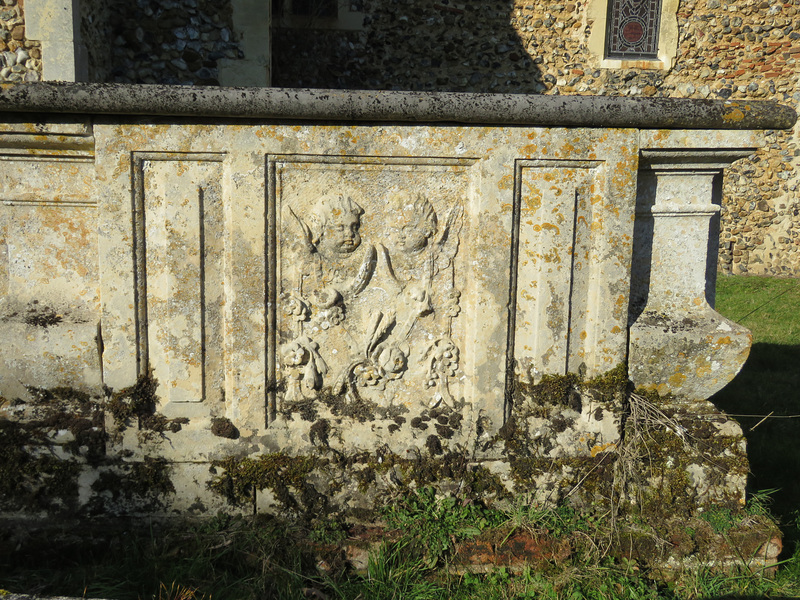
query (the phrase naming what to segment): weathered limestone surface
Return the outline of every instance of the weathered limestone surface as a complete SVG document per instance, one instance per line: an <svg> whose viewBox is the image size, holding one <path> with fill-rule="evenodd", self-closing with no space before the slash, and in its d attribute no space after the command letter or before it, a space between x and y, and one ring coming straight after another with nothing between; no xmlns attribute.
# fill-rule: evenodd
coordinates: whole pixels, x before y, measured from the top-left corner
<svg viewBox="0 0 800 600"><path fill-rule="evenodd" d="M26 509L202 513L247 496L259 511L302 504L307 509L367 510L386 489L409 482L409 465L461 456L499 490L532 492L541 502L570 499L588 504L612 496L642 503L643 489L661 490L658 502L741 502L747 470L741 430L705 400L734 376L747 356L750 334L712 310L718 201L722 168L760 145L759 128L792 126L794 112L776 106L526 97L398 94L40 84L0 89L0 107L8 111L0 135L0 333L0 393L9 430L27 436L44 479L15 483L2 508L13 513L52 476L46 452L73 466L74 484L62 498ZM636 386L673 397L651 400L676 427L661 432L663 453L633 474L622 447L642 437L644 402L625 395L628 376ZM258 457L273 480L237 489L236 469ZM713 449L689 450L675 433L699 427L712 437Z"/></svg>

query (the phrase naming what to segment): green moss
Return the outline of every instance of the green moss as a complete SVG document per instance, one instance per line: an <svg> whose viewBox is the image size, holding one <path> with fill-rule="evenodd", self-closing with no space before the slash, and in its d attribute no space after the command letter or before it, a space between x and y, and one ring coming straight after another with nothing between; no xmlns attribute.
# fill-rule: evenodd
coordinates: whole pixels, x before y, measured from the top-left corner
<svg viewBox="0 0 800 600"><path fill-rule="evenodd" d="M174 433L181 431L183 425L190 421L186 418L177 418L169 419L156 412L158 397L156 393L158 382L153 376L151 368L147 373L140 375L134 385L112 393L106 405L107 410L111 413L119 430L123 430L130 425L131 420L136 419L139 428L157 433L162 433L168 431Z"/></svg>
<svg viewBox="0 0 800 600"><path fill-rule="evenodd" d="M328 407L334 415L350 418L363 423L364 422L375 420L378 409L378 405L375 403L357 396L349 396L345 393L339 394L334 394L329 388L325 388L317 393L317 399Z"/></svg>
<svg viewBox="0 0 800 600"><path fill-rule="evenodd" d="M239 439L240 433L233 423L228 419L224 417L219 417L217 418L212 418L211 431L213 435L229 439Z"/></svg>
<svg viewBox="0 0 800 600"><path fill-rule="evenodd" d="M392 494L431 485L446 485L456 482L464 497L474 501L506 495L507 491L499 477L493 474L480 464L474 464L461 452L447 452L437 456L421 455L413 458L401 457L386 450L373 453L358 452L348 456L332 452L330 458L318 456L290 456L280 453L267 454L254 458L229 458L213 462L214 476L209 484L210 489L226 498L233 505L240 506L253 503L257 492L268 489L284 509L303 519L312 519L331 510L328 506L328 498L315 488L316 473L324 471L326 481L354 482L359 492L373 498L377 510L382 505L380 499L387 491L385 479L393 481ZM341 507L348 512L350 507Z"/></svg>
<svg viewBox="0 0 800 600"><path fill-rule="evenodd" d="M579 375L572 373L565 375L544 375L538 385L520 381L516 382L513 392L514 407L520 407L524 404L536 406L549 405L569 405L572 393L579 382Z"/></svg>
<svg viewBox="0 0 800 600"><path fill-rule="evenodd" d="M633 386L628 378L628 372L627 365L621 363L614 368L596 377L582 383L581 387L598 392L606 399L610 400L626 393Z"/></svg>
<svg viewBox="0 0 800 600"><path fill-rule="evenodd" d="M325 419L320 419L311 426L309 432L310 439L313 444L329 447L329 435L331 428L329 421Z"/></svg>
<svg viewBox="0 0 800 600"><path fill-rule="evenodd" d="M3 506L11 510L20 510L36 508L60 512L65 509L73 508L78 495L77 479L81 469L79 463L60 459L50 454L45 443L46 438L41 431L27 428L21 424L0 418L0 498Z"/></svg>
<svg viewBox="0 0 800 600"><path fill-rule="evenodd" d="M25 406L26 421L0 420L0 496L5 507L12 510L27 509L40 509L58 513L77 510L78 485L77 480L83 468L80 462L84 460L94 467L105 461L106 436L100 399L85 392L66 387L45 388L27 387L31 401L15 400L16 406ZM56 442L61 431L72 433L72 439ZM79 457L80 461L63 455L66 453Z"/></svg>
<svg viewBox="0 0 800 600"><path fill-rule="evenodd" d="M318 412L315 407L315 398L304 398L304 399L292 402L283 402L281 413L290 418L291 418L294 413L299 414L301 418L306 421L315 421L318 417Z"/></svg>
<svg viewBox="0 0 800 600"><path fill-rule="evenodd" d="M107 404L107 409L112 415L117 426L122 429L128 426L131 419L136 418L140 420L149 418L155 413L157 401L156 391L158 384L157 380L152 376L152 369L146 374L140 375L134 385L113 393Z"/></svg>
<svg viewBox="0 0 800 600"><path fill-rule="evenodd" d="M62 322L63 316L51 307L40 305L38 300L34 300L28 304L24 317L24 322L29 325L45 328L56 325Z"/></svg>
<svg viewBox="0 0 800 600"><path fill-rule="evenodd" d="M176 492L171 480L169 463L161 458L146 457L141 461L127 461L117 460L111 461L92 484L92 490L95 494L88 511L100 514L108 511L105 501L109 498L117 505L121 499L127 501L140 510L155 510L164 506L164 497Z"/></svg>
<svg viewBox="0 0 800 600"><path fill-rule="evenodd" d="M211 490L223 496L233 505L240 506L254 501L256 491L270 490L278 501L288 510L300 511L302 508L294 494L299 492L301 498L317 500L316 495L307 488L311 485L305 481L314 468L316 461L310 457L292 457L282 453L272 453L253 458L238 459L233 457L213 462L211 467L224 469L224 473L212 479L208 484Z"/></svg>

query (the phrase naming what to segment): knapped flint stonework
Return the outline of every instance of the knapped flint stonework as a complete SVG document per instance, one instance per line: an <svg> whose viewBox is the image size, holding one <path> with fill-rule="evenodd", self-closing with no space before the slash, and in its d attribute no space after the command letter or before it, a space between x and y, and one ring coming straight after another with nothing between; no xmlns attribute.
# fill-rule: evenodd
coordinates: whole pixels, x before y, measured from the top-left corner
<svg viewBox="0 0 800 600"><path fill-rule="evenodd" d="M370 0L351 4L365 16L362 29L346 31L316 27L313 21L304 28L286 28L273 21L273 85L299 87L562 94L596 94L653 97L768 99L797 104L798 12L793 0L772 6L756 0L682 0L672 15L677 27L675 64L649 70L634 62L620 67L602 68L599 56L589 50L588 41L597 25L591 3L518 2L502 6L420 0L408 4ZM219 80L219 61L237 61L243 52L238 33L232 25L230 2L214 4L185 0L172 2L82 2L81 30L90 55L90 80L135 83L213 84ZM800 242L797 236L796 140L790 132L768 131L769 142L752 157L737 163L725 176L719 267L724 272L791 275L797 271ZM6 0L0 16L0 50L11 53L0 61L0 81L37 80L41 73L39 43L25 38L23 7L13 0Z"/></svg>
<svg viewBox="0 0 800 600"><path fill-rule="evenodd" d="M0 82L40 81L41 77L42 63L41 46L38 41L26 38L23 3L18 0L4 0L0 6Z"/></svg>

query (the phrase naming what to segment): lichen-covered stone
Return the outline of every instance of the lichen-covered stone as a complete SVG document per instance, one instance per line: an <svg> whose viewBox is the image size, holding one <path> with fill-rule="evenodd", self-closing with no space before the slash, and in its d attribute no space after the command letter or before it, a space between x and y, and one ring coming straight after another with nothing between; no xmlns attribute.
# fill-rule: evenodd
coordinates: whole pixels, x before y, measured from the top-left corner
<svg viewBox="0 0 800 600"><path fill-rule="evenodd" d="M309 522L328 514L355 522L376 520L381 506L396 496L427 488L502 507L522 494L541 504L643 518L668 512L695 519L708 506L741 511L747 465L740 429L706 399L733 376L745 359L750 334L717 315L710 306L709 249L720 172L760 142L759 133L725 126L730 104L706 103L682 117L688 128L718 124L726 129L645 129L645 116L672 103L463 95L296 92L297 107L288 91L51 84L0 90L0 107L41 109L50 99L59 110L99 112L89 117L53 113L30 121L15 111L2 124L0 235L0 334L0 393L6 399L0 431L6 469L29 469L28 478L6 477L3 511L45 514L198 515L225 509L288 514ZM795 118L792 110L756 104L752 118L735 126L763 126ZM632 127L603 126L608 106L633 110ZM491 105L509 107L505 125L485 122ZM250 119L231 118L243 100L254 100ZM171 116L140 115L158 106ZM178 118L196 109L207 116ZM463 109L463 123L450 122Z"/></svg>

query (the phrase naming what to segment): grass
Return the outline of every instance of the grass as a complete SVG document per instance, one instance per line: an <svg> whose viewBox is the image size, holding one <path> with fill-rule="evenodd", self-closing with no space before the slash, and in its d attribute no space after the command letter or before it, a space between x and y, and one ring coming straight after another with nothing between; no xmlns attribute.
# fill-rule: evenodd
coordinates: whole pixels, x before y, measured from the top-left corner
<svg viewBox="0 0 800 600"><path fill-rule="evenodd" d="M502 527L541 531L557 528L564 534L592 535L609 524L587 523L579 513L561 508L531 507L524 515L521 509L506 513L451 503L425 492L402 499L389 511L398 524L409 525L414 518L427 522L382 545L370 555L366 573L352 573L335 554L320 563L319 550L311 541L313 532L274 518L219 515L198 524L145 529L122 529L106 534L93 545L91 532L83 532L81 543L72 546L42 538L40 547L12 548L5 543L0 550L0 587L19 592L121 600L271 600L311 598L318 600L514 600L538 599L567 600L695 600L734 596L758 598L800 595L800 556L789 562L776 578L761 577L746 570L722 574L704 568L685 572L669 584L654 578L634 561L606 559L594 552L577 552L572 558L513 573L502 567L487 574L453 573L448 570L448 558L454 539L468 537L483 528ZM437 561L432 560L428 549L434 540L442 541ZM456 514L435 528L444 507L451 507ZM472 525L466 525L466 519L476 519Z"/></svg>
<svg viewBox="0 0 800 600"><path fill-rule="evenodd" d="M80 532L80 538L57 542L28 533L28 543L19 545L0 535L0 587L17 592L122 600L263 600L271 599L357 600L421 600L446 598L456 600L695 600L728 597L753 598L800 597L800 444L800 388L800 280L721 276L718 283L717 310L752 329L754 344L749 361L734 381L711 400L720 408L738 416L747 437L752 473L751 490L772 489L772 493L752 494L748 509L759 514L771 510L781 519L786 537L786 558L775 577L763 577L745 570L722 573L703 567L687 572L666 584L632 561L607 559L596 548L575 553L571 558L514 573L502 568L487 574L453 573L446 567L454 543L495 527L511 536L517 530L591 539L609 526L601 519L589 520L569 507L540 507L521 498L506 512L498 512L454 498L440 498L427 489L400 499L385 510L385 520L404 534L384 543L370 555L365 574L346 570L340 556L333 555L319 563L319 545L340 540L347 533L338 523L316 523L312 529L274 518L219 515L199 523L143 529L103 530L103 525ZM713 528L723 532L731 526L729 513L711 511L706 518Z"/></svg>
<svg viewBox="0 0 800 600"><path fill-rule="evenodd" d="M748 454L752 472L750 486L752 490L773 489L771 510L784 524L788 542L800 541L796 524L800 507L800 409L800 279L783 279L764 277L719 276L716 309L725 316L751 329L753 336L753 346L747 362L737 377L725 388L711 399L717 406L735 417L741 424L748 441Z"/></svg>

